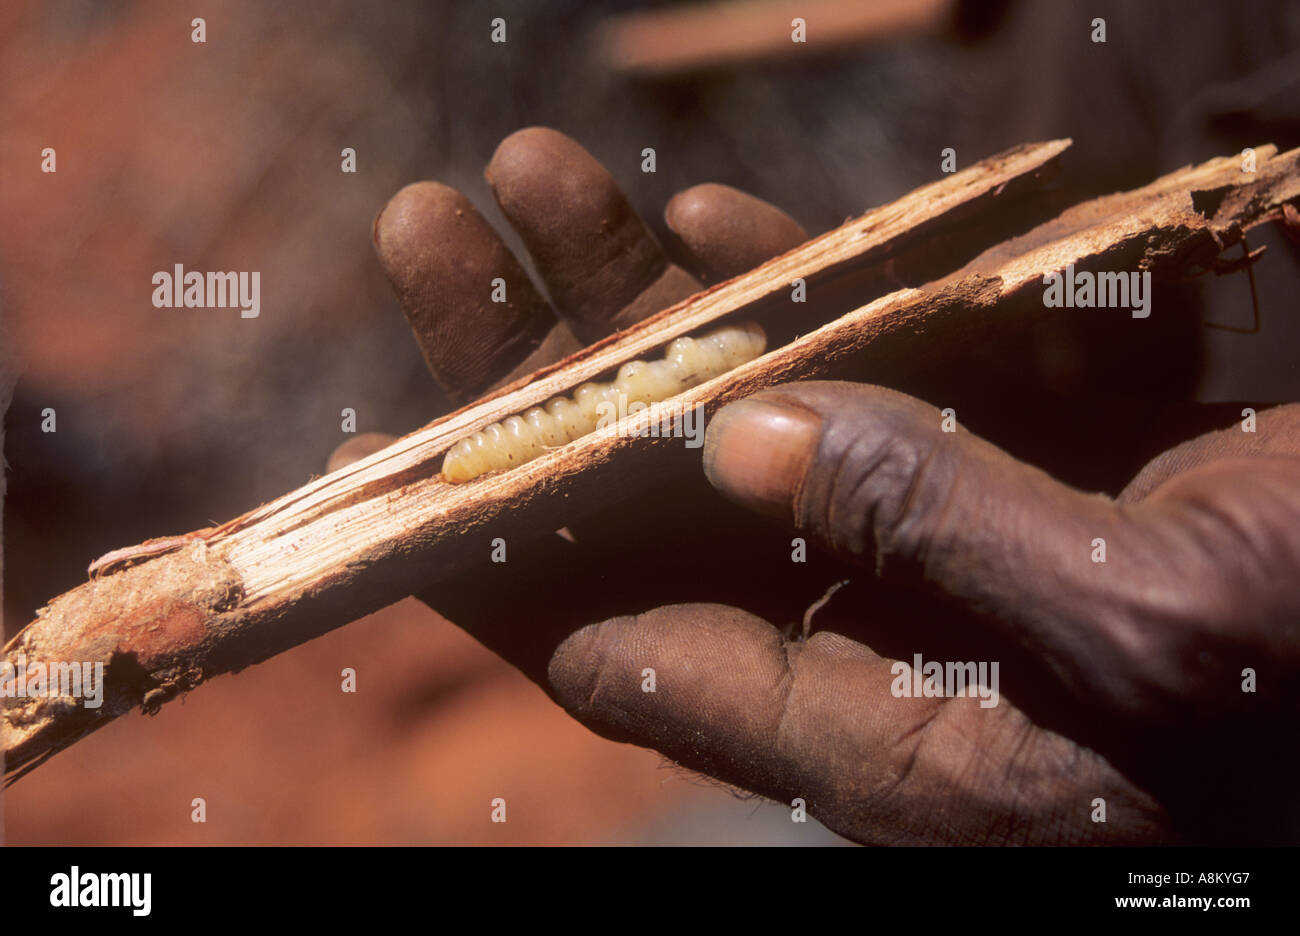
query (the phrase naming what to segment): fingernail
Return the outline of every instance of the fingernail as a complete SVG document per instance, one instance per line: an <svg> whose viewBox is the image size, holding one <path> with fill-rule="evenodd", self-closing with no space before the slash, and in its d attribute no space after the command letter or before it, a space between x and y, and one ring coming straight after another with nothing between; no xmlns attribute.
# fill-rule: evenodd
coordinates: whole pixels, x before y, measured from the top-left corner
<svg viewBox="0 0 1300 936"><path fill-rule="evenodd" d="M704 449L704 469L711 483L729 498L753 510L789 521L794 521L794 504L819 442L821 425L816 415L806 409L762 399L747 399L725 406L708 425Z"/></svg>

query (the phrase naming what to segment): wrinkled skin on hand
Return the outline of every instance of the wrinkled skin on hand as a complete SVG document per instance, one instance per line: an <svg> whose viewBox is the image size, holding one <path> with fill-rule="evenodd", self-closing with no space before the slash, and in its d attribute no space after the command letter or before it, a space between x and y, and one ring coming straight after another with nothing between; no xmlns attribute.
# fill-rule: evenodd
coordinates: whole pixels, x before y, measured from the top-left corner
<svg viewBox="0 0 1300 936"><path fill-rule="evenodd" d="M863 843L1052 844L1295 841L1296 684L1300 671L1300 405L1266 410L1251 434L1220 411L1184 418L1181 425L1229 425L1172 448L1148 463L1115 498L1082 493L961 428L945 433L939 409L894 390L860 384L818 382L776 387L722 409L707 429L704 474L603 512L567 539L511 548L510 558L421 597L540 683L573 716L606 737L654 748L678 763L787 804L798 797L828 827ZM467 399L684 298L708 280L736 275L806 239L801 227L773 206L722 186L698 186L675 197L665 213L679 265L670 261L602 167L577 144L557 132L533 127L503 141L486 173L502 209L525 243L554 305L544 301L488 225L452 190L426 182L402 190L375 220L375 244L438 379L453 399ZM1000 704L983 708L978 698L896 698L894 660L998 661ZM1101 420L1101 437L1057 425L1065 463L1143 449ZM510 280L511 307L469 314L495 275ZM804 611L838 580L850 581L817 610L805 635ZM808 562L791 562L795 535L809 542ZM1243 670L1253 670L1257 692L1243 692ZM655 670L655 692L642 691L647 669Z"/></svg>

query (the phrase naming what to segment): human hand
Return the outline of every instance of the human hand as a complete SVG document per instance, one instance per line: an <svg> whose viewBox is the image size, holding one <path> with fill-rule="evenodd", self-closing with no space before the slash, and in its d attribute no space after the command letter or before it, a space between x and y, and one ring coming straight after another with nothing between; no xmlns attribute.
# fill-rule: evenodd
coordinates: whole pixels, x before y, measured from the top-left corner
<svg viewBox="0 0 1300 936"><path fill-rule="evenodd" d="M607 736L656 748L677 762L787 803L798 797L831 828L863 842L1099 843L1286 838L1295 832L1282 782L1293 755L1266 740L1295 721L1288 691L1295 676L1297 603L1300 416L1293 407L1264 413L1254 437L1234 430L1196 440L1153 462L1116 501L1076 492L965 432L943 433L938 410L890 390L845 384L804 384L765 392L722 411L710 427L705 457L709 479L736 501L778 516L815 544L807 563L792 563L789 534L723 503L702 483L688 481L603 514L568 540L512 551L509 563L481 570L424 598L534 678L581 721ZM695 291L699 282L666 260L609 179L577 145L550 131L531 130L507 139L487 172L503 209L524 240L560 312L557 320L494 234L453 191L427 184L402 191L376 221L376 244L441 383L458 400L557 358L586 340L631 323ZM725 189L701 189L675 199L667 215L687 261L720 276L738 273L802 240L802 231L772 208ZM1001 699L990 709L974 698L896 698L897 664L915 652L928 661L998 661ZM810 637L798 632L805 607L842 578L852 581L816 612ZM513 300L504 310L487 304L484 284L500 274ZM1243 694L1241 669L1255 670L1260 692ZM1107 541L1107 562L1092 562L1097 537ZM1093 821L1103 799L1107 822Z"/></svg>

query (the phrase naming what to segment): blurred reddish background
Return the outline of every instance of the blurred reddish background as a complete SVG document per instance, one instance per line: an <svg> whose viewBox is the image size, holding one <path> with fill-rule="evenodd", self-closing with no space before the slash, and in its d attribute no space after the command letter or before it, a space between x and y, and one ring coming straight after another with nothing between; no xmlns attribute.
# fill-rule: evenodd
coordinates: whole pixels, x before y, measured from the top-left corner
<svg viewBox="0 0 1300 936"><path fill-rule="evenodd" d="M1300 143L1293 67L1300 30L1295 4L1261 3L1245 18L1226 3L925 4L926 21L819 47L815 23L804 60L749 61L647 77L625 75L589 53L588 37L609 15L645 5L629 2L378 3L208 1L191 10L166 1L11 0L0 6L0 153L3 163L0 293L23 369L5 424L4 632L14 634L46 599L83 581L88 561L115 547L222 521L319 475L342 435L340 410L356 409L359 431L409 432L443 407L371 252L370 221L394 190L419 177L455 184L498 222L480 172L499 139L521 126L546 123L572 134L606 162L652 225L672 192L703 180L733 184L780 204L816 232L935 177L941 148L955 146L964 163L1028 139L1074 136L1070 179L1083 195L1146 182L1159 171L1270 139L1284 147ZM831 842L837 839L817 825L795 826L783 807L740 798L639 749L604 741L568 719L539 689L428 609L410 599L247 671L217 679L152 718L131 714L63 753L3 794L4 837L11 843ZM1294 359L1297 319L1273 315L1268 339L1208 334L1202 398L1300 399ZM242 321L237 310L153 309L151 276L178 263L191 270L260 270L261 317ZM1284 311L1295 275L1284 255L1262 292ZM1242 285L1223 284L1228 319L1250 319ZM1092 17L1109 16L1112 41L1103 49L1086 41ZM645 177L636 170L643 145L658 148L659 173ZM491 17L507 18L509 42L489 43ZM342 667L357 667L360 692L339 692ZM494 796L508 799L509 822L488 822ZM41 149L56 148L58 173L39 172ZM190 822L191 799L206 798L208 823ZM355 147L359 172L340 172L342 148ZM192 17L206 18L207 43L190 42ZM57 411L57 433L39 431L44 408Z"/></svg>
<svg viewBox="0 0 1300 936"><path fill-rule="evenodd" d="M486 205L477 175L499 137L517 125L509 86L492 127L465 128L438 76L445 47L472 41L449 4L209 3L193 11L168 3L16 3L1 7L6 179L0 250L11 328L23 362L17 397L7 417L6 634L11 636L46 598L83 580L86 562L116 545L224 519L320 474L341 433L341 408L357 410L359 431L409 432L443 407L372 254L369 222L391 193L411 179L433 176L460 185ZM602 740L572 721L521 675L412 598L251 670L217 680L151 719L133 713L73 747L3 794L5 837L9 843L509 843L782 840L769 810L666 765L655 753ZM261 316L241 321L238 311L153 309L151 275L180 262L188 269L261 271ZM57 150L57 174L33 172L46 145ZM339 692L344 666L358 669L359 692ZM490 823L490 801L507 798L508 823ZM339 171L344 146L357 149L358 174ZM207 43L191 43L191 17L206 17ZM207 824L189 821L195 796L207 799ZM57 433L38 431L44 407L57 411ZM483 77L510 71L505 63L470 63ZM476 16L473 34L489 54L486 19Z"/></svg>

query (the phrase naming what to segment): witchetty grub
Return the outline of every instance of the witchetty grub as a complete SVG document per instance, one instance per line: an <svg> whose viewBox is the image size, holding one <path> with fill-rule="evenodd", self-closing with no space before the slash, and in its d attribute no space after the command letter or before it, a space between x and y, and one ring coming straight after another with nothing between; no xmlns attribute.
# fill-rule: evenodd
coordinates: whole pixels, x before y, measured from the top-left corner
<svg viewBox="0 0 1300 936"><path fill-rule="evenodd" d="M668 344L663 360L624 363L611 383L587 382L576 389L571 398L555 397L543 405L493 424L455 443L446 453L441 477L451 483L463 483L491 471L513 468L583 436L613 421L610 414L624 412L635 403L649 404L663 401L759 357L766 348L766 334L755 322L725 325L697 338L679 337Z"/></svg>

